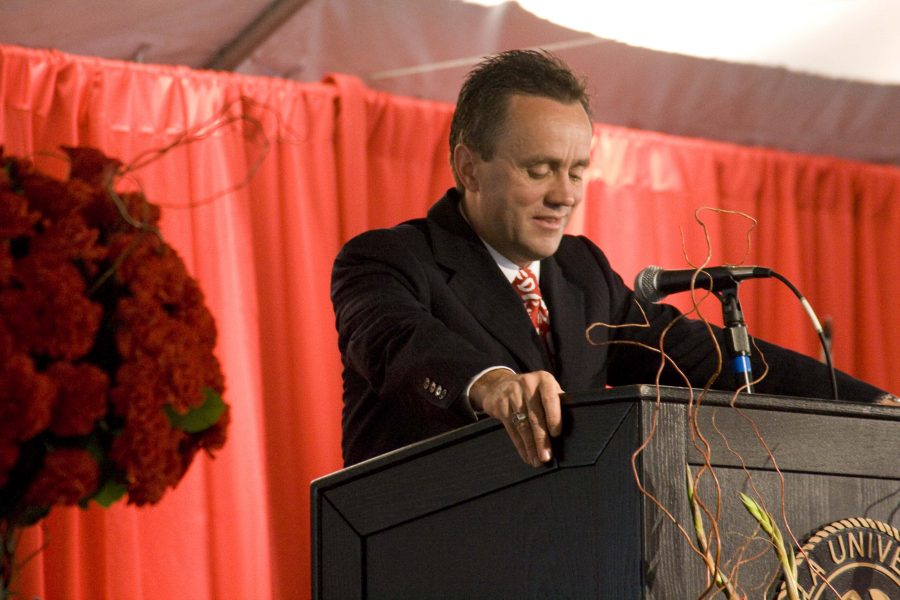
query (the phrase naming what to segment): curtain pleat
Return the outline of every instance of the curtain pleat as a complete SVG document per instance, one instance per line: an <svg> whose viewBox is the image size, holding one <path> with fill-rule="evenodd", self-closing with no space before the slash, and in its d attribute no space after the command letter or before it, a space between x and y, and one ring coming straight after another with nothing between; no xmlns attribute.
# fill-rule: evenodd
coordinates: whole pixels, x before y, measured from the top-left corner
<svg viewBox="0 0 900 600"><path fill-rule="evenodd" d="M213 460L199 455L180 485L155 506L139 509L121 504L105 509L58 509L24 536L19 556L35 551L20 579L22 596L47 600L257 598L294 599L310 595L309 481L340 468L341 371L329 294L330 266L342 243L357 233L422 215L451 183L447 144L452 106L376 92L349 75L333 75L315 84L76 57L56 52L0 46L0 140L7 155L31 156L42 169L64 174L59 145L90 145L128 164L175 144L189 131L198 139L174 146L135 172L129 182L164 207L162 230L201 284L219 329L218 355L224 368L232 419L227 445ZM586 200L569 229L589 236L604 248L627 282L647 263L682 269L694 262L763 264L789 277L806 295L821 317L834 320L836 365L895 392L900 388L893 338L900 333L900 312L890 309L900 294L900 169L596 125ZM742 283L741 298L751 333L817 356L817 340L796 300L773 280ZM716 321L719 306L707 300L702 314ZM738 211L759 221L746 242L750 221ZM708 243L696 217L708 224ZM688 310L688 298L674 300Z"/></svg>

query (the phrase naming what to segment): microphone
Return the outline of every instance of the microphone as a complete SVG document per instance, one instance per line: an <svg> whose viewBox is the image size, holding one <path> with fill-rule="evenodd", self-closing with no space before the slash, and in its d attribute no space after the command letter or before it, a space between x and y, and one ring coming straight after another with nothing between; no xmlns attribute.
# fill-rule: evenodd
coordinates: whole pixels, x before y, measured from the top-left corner
<svg viewBox="0 0 900 600"><path fill-rule="evenodd" d="M645 268L636 275L634 287L635 294L642 300L655 303L660 301L670 294L690 290L692 286L698 289L706 289L714 292L733 287L739 282L745 279L772 277L774 272L769 268L754 266L723 266L706 268L699 271L695 269L673 270L665 270L660 267L651 265Z"/></svg>

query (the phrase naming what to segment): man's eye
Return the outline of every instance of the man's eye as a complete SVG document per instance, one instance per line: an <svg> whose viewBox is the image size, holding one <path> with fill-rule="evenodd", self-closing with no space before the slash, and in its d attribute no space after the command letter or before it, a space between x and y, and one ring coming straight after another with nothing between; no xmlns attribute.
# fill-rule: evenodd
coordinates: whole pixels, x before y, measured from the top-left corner
<svg viewBox="0 0 900 600"><path fill-rule="evenodd" d="M582 181L583 173L581 172L571 172L570 171L569 176L572 181L578 182Z"/></svg>
<svg viewBox="0 0 900 600"><path fill-rule="evenodd" d="M549 169L545 168L537 167L539 168L530 168L526 171L530 177L534 179L540 179L546 177L549 173Z"/></svg>

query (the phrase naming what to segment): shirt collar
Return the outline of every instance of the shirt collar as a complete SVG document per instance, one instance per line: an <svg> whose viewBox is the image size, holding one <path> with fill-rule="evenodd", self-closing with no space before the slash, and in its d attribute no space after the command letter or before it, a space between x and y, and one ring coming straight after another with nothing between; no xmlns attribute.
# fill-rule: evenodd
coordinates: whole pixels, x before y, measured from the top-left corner
<svg viewBox="0 0 900 600"><path fill-rule="evenodd" d="M520 269L519 266L504 256L482 239L481 241L485 246L490 254L510 283L514 281ZM534 275L537 280L540 281L540 269L541 265L540 261L534 261L526 266Z"/></svg>

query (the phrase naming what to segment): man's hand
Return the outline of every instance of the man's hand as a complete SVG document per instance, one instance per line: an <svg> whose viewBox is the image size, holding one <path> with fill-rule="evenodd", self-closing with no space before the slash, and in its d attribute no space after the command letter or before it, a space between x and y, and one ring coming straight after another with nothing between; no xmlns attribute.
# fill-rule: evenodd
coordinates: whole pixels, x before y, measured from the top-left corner
<svg viewBox="0 0 900 600"><path fill-rule="evenodd" d="M896 407L900 408L900 397L894 396L891 394L885 394L875 399L875 404Z"/></svg>
<svg viewBox="0 0 900 600"><path fill-rule="evenodd" d="M552 459L550 438L560 435L562 425L561 420L560 395L563 391L553 375L545 371L517 374L505 369L496 369L486 373L473 383L469 395L473 408L480 410L501 421L523 461L536 467Z"/></svg>

